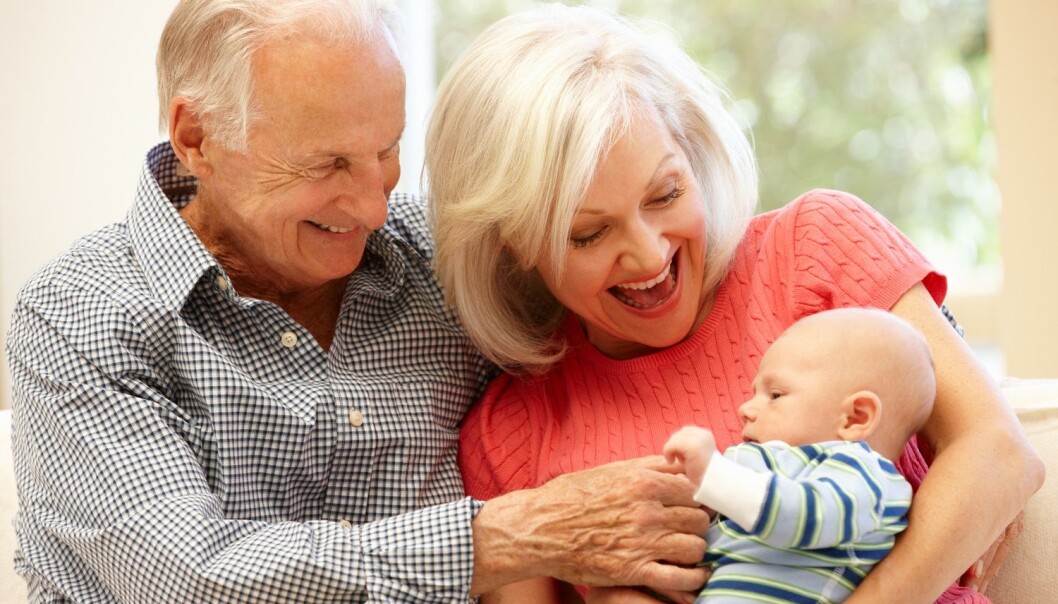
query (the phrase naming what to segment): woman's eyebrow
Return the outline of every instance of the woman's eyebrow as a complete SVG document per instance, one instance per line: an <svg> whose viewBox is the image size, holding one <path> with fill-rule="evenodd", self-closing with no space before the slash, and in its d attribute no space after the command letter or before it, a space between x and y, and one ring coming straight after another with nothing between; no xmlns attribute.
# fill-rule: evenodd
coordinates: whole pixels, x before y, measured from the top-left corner
<svg viewBox="0 0 1058 604"><path fill-rule="evenodd" d="M660 175L666 166L676 155L674 152L671 152L661 158L654 172L644 188L644 192L649 192L650 188L654 185Z"/></svg>

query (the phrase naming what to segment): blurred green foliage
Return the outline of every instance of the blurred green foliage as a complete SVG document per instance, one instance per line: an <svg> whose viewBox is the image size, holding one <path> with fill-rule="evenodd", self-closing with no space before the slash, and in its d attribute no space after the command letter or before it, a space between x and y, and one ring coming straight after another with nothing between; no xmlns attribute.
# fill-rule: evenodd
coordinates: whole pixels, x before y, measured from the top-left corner
<svg viewBox="0 0 1058 604"><path fill-rule="evenodd" d="M589 3L664 24L691 55L731 91L736 107L752 134L761 169L761 210L777 208L810 188L836 188L855 193L888 217L945 270L955 272L998 263L998 192L992 176L995 158L988 111L990 84L986 50L987 8L985 0L615 0ZM437 73L441 75L478 32L504 15L536 4L530 0L438 0Z"/></svg>

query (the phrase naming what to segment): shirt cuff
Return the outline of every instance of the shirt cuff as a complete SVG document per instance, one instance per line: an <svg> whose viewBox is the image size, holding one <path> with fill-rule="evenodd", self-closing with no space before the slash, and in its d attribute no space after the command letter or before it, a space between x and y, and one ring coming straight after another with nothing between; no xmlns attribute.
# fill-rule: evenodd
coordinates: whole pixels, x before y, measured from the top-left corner
<svg viewBox="0 0 1058 604"><path fill-rule="evenodd" d="M773 476L766 473L760 473L740 465L716 451L712 456L695 497L696 501L722 514L733 521L746 531L750 531L754 528L759 517Z"/></svg>

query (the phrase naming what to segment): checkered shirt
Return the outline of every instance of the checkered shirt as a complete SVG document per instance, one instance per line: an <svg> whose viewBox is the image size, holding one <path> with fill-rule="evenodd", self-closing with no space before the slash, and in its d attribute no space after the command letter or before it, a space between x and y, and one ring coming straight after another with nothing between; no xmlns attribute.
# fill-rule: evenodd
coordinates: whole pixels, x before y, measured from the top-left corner
<svg viewBox="0 0 1058 604"><path fill-rule="evenodd" d="M431 271L432 249L421 201L399 194L392 196L387 224L369 237L364 262L348 282L331 350L324 352L308 332L272 303L240 297L219 265L176 212L194 197L195 180L177 173L178 162L166 142L149 152L134 204L126 220L86 236L35 275L20 294L7 343L14 385L13 441L19 497L16 568L28 581L32 602L465 602L473 569L471 521L481 504L464 496L456 462L458 423L493 371L467 339L443 301Z"/></svg>

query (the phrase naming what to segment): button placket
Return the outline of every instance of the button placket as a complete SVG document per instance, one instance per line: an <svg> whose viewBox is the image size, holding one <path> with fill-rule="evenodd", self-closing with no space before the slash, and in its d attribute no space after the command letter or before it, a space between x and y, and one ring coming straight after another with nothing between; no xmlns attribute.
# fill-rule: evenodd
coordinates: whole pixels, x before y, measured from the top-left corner
<svg viewBox="0 0 1058 604"><path fill-rule="evenodd" d="M298 339L297 334L292 331L285 331L281 336L281 344L285 347L292 349L297 345Z"/></svg>
<svg viewBox="0 0 1058 604"><path fill-rule="evenodd" d="M364 414L359 410L355 409L351 409L348 414L349 422L352 427L357 428L363 425L365 420Z"/></svg>

